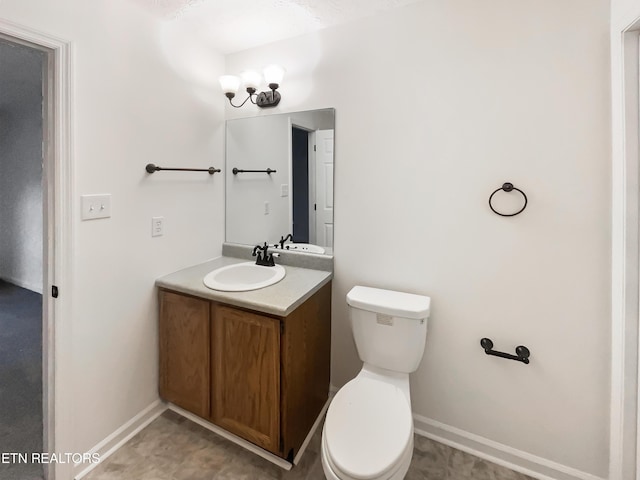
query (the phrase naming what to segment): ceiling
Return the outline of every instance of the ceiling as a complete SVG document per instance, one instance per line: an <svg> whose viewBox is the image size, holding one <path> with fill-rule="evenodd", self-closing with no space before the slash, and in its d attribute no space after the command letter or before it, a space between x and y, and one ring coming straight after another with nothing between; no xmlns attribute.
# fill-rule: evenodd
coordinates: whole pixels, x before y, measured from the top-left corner
<svg viewBox="0 0 640 480"><path fill-rule="evenodd" d="M418 2L423 0L131 0L171 22L185 23L191 29L205 34L211 45L223 54L227 54L311 32L330 26L378 13L387 10Z"/></svg>

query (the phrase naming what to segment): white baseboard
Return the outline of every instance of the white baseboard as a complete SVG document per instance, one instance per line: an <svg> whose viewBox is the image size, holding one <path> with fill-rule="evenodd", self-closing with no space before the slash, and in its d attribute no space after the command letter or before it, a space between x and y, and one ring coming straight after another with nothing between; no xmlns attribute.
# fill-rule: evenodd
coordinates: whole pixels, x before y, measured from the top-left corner
<svg viewBox="0 0 640 480"><path fill-rule="evenodd" d="M41 294L43 293L43 288L42 284L27 282L10 276L2 275L0 279L6 282L28 290Z"/></svg>
<svg viewBox="0 0 640 480"><path fill-rule="evenodd" d="M415 433L496 464L541 480L603 480L605 479L514 448L413 413ZM289 462L266 451L174 405L157 400L151 404L121 427L91 449L89 453L98 453L102 462L130 439L159 416L168 408L196 423L268 460L286 470L290 470L292 466ZM327 409L331 399L338 389L331 385L330 396L294 460L294 465L299 460ZM80 480L100 463L89 465L79 464L75 466L76 473L73 479Z"/></svg>
<svg viewBox="0 0 640 480"><path fill-rule="evenodd" d="M605 480L596 476L511 447L436 421L414 413L414 427L415 433L496 464L541 480Z"/></svg>
<svg viewBox="0 0 640 480"><path fill-rule="evenodd" d="M74 467L74 479L79 480L85 476L107 458L164 412L167 408L166 404L160 400L157 400L151 404L122 426L91 449L88 453L94 454L95 453L99 454L100 462L88 465L84 464L76 464Z"/></svg>

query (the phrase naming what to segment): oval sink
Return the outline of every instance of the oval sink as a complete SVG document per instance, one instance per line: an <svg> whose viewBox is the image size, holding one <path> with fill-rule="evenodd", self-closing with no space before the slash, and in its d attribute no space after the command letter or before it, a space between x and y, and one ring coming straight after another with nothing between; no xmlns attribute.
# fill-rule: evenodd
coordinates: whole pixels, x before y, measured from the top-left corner
<svg viewBox="0 0 640 480"><path fill-rule="evenodd" d="M316 253L321 254L325 253L325 249L322 247L317 245L305 243L293 243L285 246L285 248L291 251L299 251L311 253Z"/></svg>
<svg viewBox="0 0 640 480"><path fill-rule="evenodd" d="M216 290L233 292L254 290L266 287L275 284L284 278L286 273L285 269L280 265L269 267L257 265L253 262L244 262L219 268L211 272L204 277L204 283L206 287Z"/></svg>

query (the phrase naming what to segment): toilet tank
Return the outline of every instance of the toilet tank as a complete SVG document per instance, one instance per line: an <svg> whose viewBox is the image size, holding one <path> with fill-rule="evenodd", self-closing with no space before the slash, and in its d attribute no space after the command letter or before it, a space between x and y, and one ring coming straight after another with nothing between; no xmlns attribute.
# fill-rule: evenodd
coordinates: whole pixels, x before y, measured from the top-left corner
<svg viewBox="0 0 640 480"><path fill-rule="evenodd" d="M353 333L359 356L364 363L396 372L410 373L416 370L422 358L426 341L427 321L430 311L430 298L425 296L361 286L355 286L347 295Z"/></svg>

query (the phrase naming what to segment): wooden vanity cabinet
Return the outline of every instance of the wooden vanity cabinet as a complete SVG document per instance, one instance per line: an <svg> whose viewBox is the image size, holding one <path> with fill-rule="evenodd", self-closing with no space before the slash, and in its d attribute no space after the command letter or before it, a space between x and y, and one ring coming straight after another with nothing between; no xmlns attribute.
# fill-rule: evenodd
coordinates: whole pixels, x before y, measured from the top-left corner
<svg viewBox="0 0 640 480"><path fill-rule="evenodd" d="M208 416L210 409L210 317L210 301L166 291L162 291L160 297L159 334L159 393L162 398L195 414L202 417Z"/></svg>
<svg viewBox="0 0 640 480"><path fill-rule="evenodd" d="M328 283L285 318L274 316L164 290L160 290L160 396L165 399L275 454L292 461L328 398L330 365L331 283Z"/></svg>
<svg viewBox="0 0 640 480"><path fill-rule="evenodd" d="M211 421L225 429L273 453L280 454L280 362L281 320L274 318L222 305L214 305L212 319L213 324L211 341L212 351L212 398Z"/></svg>

